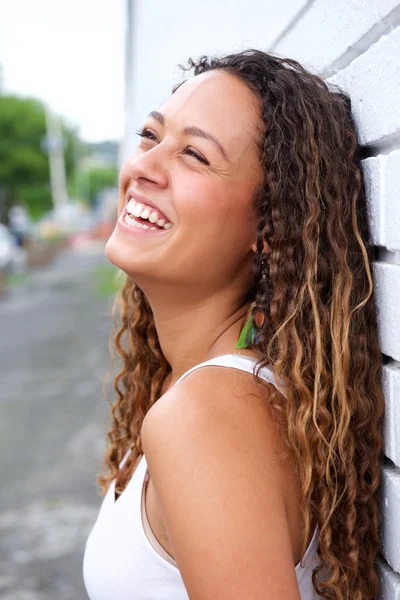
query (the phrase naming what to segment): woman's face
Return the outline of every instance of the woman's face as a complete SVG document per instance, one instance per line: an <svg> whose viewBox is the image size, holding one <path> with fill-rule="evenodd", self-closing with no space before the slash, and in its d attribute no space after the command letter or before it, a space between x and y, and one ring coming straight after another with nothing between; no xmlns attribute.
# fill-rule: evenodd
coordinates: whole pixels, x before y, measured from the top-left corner
<svg viewBox="0 0 400 600"><path fill-rule="evenodd" d="M260 118L258 100L244 84L226 72L216 70L194 77L183 84L155 113L151 113L142 125L147 137L142 137L138 146L121 169L117 225L106 246L106 254L109 260L123 270L146 292L146 285L163 282L198 292L211 293L237 279L241 269L247 279L253 254L252 248L256 235L257 220L252 209L252 196L262 177L256 142L262 122ZM127 207L130 214L142 214L148 204L148 209L141 218L127 216ZM138 227L139 222L148 228Z"/></svg>

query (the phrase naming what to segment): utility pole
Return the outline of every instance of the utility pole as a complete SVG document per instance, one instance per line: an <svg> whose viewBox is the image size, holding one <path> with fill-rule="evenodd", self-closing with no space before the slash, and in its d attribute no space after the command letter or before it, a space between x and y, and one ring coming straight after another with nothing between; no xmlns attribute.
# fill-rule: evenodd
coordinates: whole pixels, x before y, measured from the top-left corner
<svg viewBox="0 0 400 600"><path fill-rule="evenodd" d="M134 33L134 21L137 8L135 12L135 0L126 0L125 37L125 90L124 94L125 108L125 130L119 145L118 162L119 169L125 161L127 156L132 152L133 144L133 107L132 105L134 96L133 89L133 59L134 41L133 37Z"/></svg>
<svg viewBox="0 0 400 600"><path fill-rule="evenodd" d="M64 145L61 125L59 117L54 114L46 103L45 107L47 135L45 142L46 148L48 152L49 160L51 191L54 208L57 208L66 205L68 201L65 167L64 156Z"/></svg>

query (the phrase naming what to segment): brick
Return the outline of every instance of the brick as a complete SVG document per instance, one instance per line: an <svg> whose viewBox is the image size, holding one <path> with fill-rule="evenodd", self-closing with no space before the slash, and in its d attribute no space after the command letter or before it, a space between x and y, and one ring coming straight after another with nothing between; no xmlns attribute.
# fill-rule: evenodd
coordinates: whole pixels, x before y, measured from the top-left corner
<svg viewBox="0 0 400 600"><path fill-rule="evenodd" d="M347 68L327 80L338 85L349 94L352 100L352 109L358 130L359 141L364 145L376 144L383 138L400 134L400 71L397 60L392 57L398 56L400 52L400 27L397 27L394 31L383 37L363 54L352 62Z"/></svg>
<svg viewBox="0 0 400 600"><path fill-rule="evenodd" d="M327 70L331 65L341 57L349 54L354 47L359 45L361 40L374 29L377 36L379 30L382 34L390 25L390 17L385 21L388 16L399 4L399 0L349 0L316 0L291 31L274 47L274 51L295 58L313 70L320 72ZM362 53L362 47L357 51ZM351 61L350 57L347 64Z"/></svg>
<svg viewBox="0 0 400 600"><path fill-rule="evenodd" d="M385 400L384 441L385 439L385 455L389 457L396 466L400 467L400 363L384 364L382 371L382 383Z"/></svg>
<svg viewBox="0 0 400 600"><path fill-rule="evenodd" d="M379 156L366 159L361 162L365 186L366 193L371 239L372 244L378 246L384 246L385 244L381 243L384 238L385 231L384 226L385 222L384 217L384 191L383 178L387 156Z"/></svg>
<svg viewBox="0 0 400 600"><path fill-rule="evenodd" d="M373 262L372 265L377 307L377 315L379 334L379 341L382 352L400 362L400 314L399 310L400 302L400 265L386 262Z"/></svg>
<svg viewBox="0 0 400 600"><path fill-rule="evenodd" d="M366 159L362 163L369 213L369 220L371 231L371 240L374 245L385 247L392 251L400 250L400 150L396 150L388 155L380 155Z"/></svg>
<svg viewBox="0 0 400 600"><path fill-rule="evenodd" d="M378 569L379 585L379 592L375 600L400 600L400 575L396 573L383 561L379 560L377 564Z"/></svg>
<svg viewBox="0 0 400 600"><path fill-rule="evenodd" d="M380 493L381 523L381 551L385 559L393 570L399 574L400 568L400 469L392 466L384 466L382 473L382 481Z"/></svg>

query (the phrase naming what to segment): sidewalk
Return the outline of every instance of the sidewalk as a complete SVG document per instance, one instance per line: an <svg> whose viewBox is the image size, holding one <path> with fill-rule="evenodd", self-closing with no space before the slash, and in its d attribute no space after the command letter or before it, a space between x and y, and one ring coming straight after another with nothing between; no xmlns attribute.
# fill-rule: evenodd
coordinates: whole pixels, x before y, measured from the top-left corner
<svg viewBox="0 0 400 600"><path fill-rule="evenodd" d="M2 484L0 490L0 600L86 600L82 577L82 561L85 541L96 517L101 500L97 493L95 481L103 453L109 408L100 387L110 364L107 344L111 323L109 312L110 300L96 296L92 272L100 265L109 264L104 254L104 243L92 242L62 252L52 264L44 269L30 273L25 282L14 287L8 296L0 301L0 374L1 382L0 405L0 473Z"/></svg>

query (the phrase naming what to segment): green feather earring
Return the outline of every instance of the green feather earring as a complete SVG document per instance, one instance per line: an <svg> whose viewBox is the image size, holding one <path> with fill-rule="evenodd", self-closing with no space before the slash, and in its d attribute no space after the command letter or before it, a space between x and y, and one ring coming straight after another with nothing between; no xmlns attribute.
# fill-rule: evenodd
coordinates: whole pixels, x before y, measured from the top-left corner
<svg viewBox="0 0 400 600"><path fill-rule="evenodd" d="M234 348L237 349L243 349L253 345L254 341L258 341L256 330L253 325L252 320L252 316L253 310L256 306L256 302L253 302L249 309L247 318L245 324L242 329L240 333L239 338ZM261 283L265 284L267 277L265 270L267 265L266 259L263 256L261 259ZM264 318L262 315L260 321L260 315L256 313L255 318L258 327L264 323Z"/></svg>
<svg viewBox="0 0 400 600"><path fill-rule="evenodd" d="M234 348L237 349L243 349L251 346L254 340L255 332L252 322L252 310L250 310L246 321L241 331L237 342Z"/></svg>

